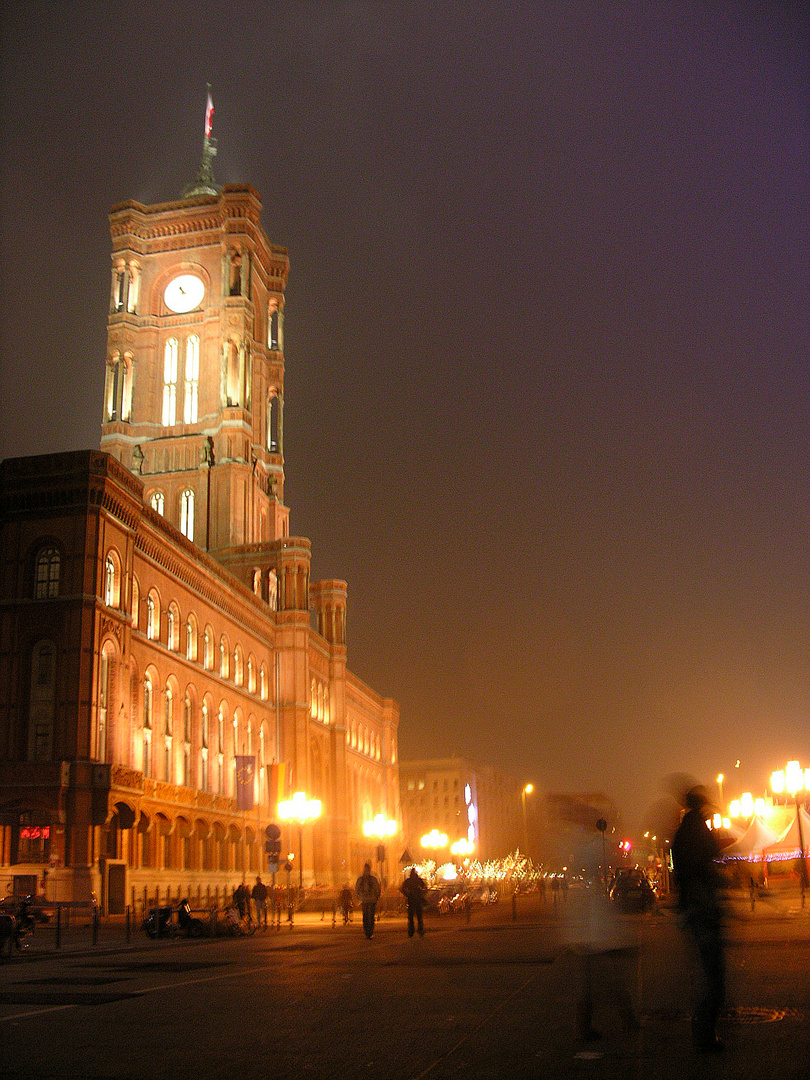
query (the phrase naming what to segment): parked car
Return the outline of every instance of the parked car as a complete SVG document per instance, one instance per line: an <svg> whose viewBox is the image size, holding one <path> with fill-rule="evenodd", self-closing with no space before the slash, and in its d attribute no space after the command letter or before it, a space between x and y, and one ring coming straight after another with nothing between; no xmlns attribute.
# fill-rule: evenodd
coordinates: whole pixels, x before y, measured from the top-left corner
<svg viewBox="0 0 810 1080"><path fill-rule="evenodd" d="M618 871L610 890L610 899L623 910L630 912L647 911L655 904L655 893L646 876L641 869L627 869Z"/></svg>

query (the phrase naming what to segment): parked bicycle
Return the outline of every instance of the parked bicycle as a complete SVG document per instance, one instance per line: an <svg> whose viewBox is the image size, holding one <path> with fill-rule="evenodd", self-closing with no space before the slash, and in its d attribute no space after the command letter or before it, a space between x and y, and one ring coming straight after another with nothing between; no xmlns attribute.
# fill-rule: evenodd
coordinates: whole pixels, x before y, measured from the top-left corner
<svg viewBox="0 0 810 1080"><path fill-rule="evenodd" d="M48 917L45 913L37 911L33 907L34 898L30 895L19 898L6 897L0 906L0 952L7 943L12 942L18 950L28 949L27 939L33 935L37 921L47 922Z"/></svg>
<svg viewBox="0 0 810 1080"><path fill-rule="evenodd" d="M221 920L225 933L230 936L251 936L255 933L257 926L256 922L249 911L240 916L239 910L236 905L231 905L225 911Z"/></svg>
<svg viewBox="0 0 810 1080"><path fill-rule="evenodd" d="M198 938L204 934L204 925L202 921L191 914L191 910L188 900L184 898L175 909L170 906L152 908L143 923L141 928L151 938L166 936L176 936L182 934L189 937Z"/></svg>

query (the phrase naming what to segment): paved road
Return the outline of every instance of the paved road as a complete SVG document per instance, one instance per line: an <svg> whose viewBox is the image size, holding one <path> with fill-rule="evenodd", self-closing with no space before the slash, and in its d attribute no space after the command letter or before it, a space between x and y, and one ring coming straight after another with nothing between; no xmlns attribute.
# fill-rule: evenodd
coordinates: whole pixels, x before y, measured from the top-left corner
<svg viewBox="0 0 810 1080"><path fill-rule="evenodd" d="M609 995L601 995L596 1020L605 1038L583 1046L573 1038L579 961L561 947L560 914L523 903L514 922L510 905L502 904L466 922L454 918L429 919L424 939L407 939L402 919L384 920L370 943L357 922L345 927L302 918L293 929L246 939L139 941L131 947L12 959L0 966L0 1076L6 1080L170 1078L174 1080L269 1077L411 1080L450 1078L638 1078L662 1080L701 1078L805 1080L810 1076L810 994L807 975L810 958L810 912L785 909L747 913L741 907L729 933L730 1012L723 1025L728 1044L723 1056L697 1058L689 1044L689 959L671 913L627 917L641 944L631 977L643 1025L638 1033L624 1033Z"/></svg>

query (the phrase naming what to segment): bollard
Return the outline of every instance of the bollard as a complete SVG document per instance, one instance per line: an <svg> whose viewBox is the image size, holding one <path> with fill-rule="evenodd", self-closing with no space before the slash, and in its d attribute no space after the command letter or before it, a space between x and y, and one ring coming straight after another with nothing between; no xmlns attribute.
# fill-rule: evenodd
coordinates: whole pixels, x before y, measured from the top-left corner
<svg viewBox="0 0 810 1080"><path fill-rule="evenodd" d="M94 904L93 908L92 929L92 944L96 946L98 939L99 916L98 909L98 905Z"/></svg>
<svg viewBox="0 0 810 1080"><path fill-rule="evenodd" d="M129 943L131 939L131 921L130 916L131 914L129 905L127 905L125 913L125 938L127 943Z"/></svg>
<svg viewBox="0 0 810 1080"><path fill-rule="evenodd" d="M61 917L62 911L61 904L57 904L56 938L55 946L57 949L61 948Z"/></svg>

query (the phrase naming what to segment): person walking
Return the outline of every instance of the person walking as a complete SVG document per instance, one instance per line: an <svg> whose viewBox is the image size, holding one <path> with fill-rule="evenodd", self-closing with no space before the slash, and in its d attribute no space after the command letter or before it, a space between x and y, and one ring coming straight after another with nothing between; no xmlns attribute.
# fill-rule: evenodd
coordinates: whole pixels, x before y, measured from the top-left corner
<svg viewBox="0 0 810 1080"><path fill-rule="evenodd" d="M365 862L362 875L356 880L355 889L361 904L364 933L368 939L372 938L374 931L376 907L381 891L379 879L371 871L370 863Z"/></svg>
<svg viewBox="0 0 810 1080"><path fill-rule="evenodd" d="M719 844L706 824L709 800L705 789L694 787L683 796L687 810L673 838L671 848L681 925L695 942L701 966L702 982L693 1011L692 1038L695 1048L703 1052L717 1052L724 1048L716 1033L716 1024L725 999L725 964L723 934L723 913L719 895L721 879L716 860L720 857Z"/></svg>
<svg viewBox="0 0 810 1080"><path fill-rule="evenodd" d="M401 890L406 899L407 905L407 921L408 936L413 938L415 931L415 922L420 937L424 935L423 914L427 885L417 872L416 868L412 867L410 873L403 883Z"/></svg>
<svg viewBox="0 0 810 1080"><path fill-rule="evenodd" d="M256 911L256 917L257 925L267 929L267 888L260 876L258 876L251 892Z"/></svg>

